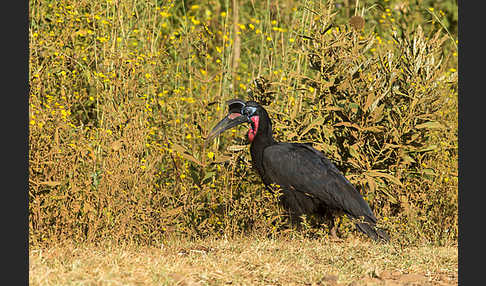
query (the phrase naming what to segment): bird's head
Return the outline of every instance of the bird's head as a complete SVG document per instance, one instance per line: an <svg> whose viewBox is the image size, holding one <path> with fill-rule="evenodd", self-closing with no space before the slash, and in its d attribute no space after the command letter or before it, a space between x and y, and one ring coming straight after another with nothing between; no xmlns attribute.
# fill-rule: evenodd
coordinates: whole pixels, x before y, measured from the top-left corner
<svg viewBox="0 0 486 286"><path fill-rule="evenodd" d="M248 132L248 137L251 143L257 134L260 126L260 118L265 111L259 104L253 101L246 101L238 99L233 99L226 102L227 103L229 111L228 115L221 120L211 131L207 139L208 141L213 139L221 133L228 129L229 129L243 123L250 123L250 128Z"/></svg>

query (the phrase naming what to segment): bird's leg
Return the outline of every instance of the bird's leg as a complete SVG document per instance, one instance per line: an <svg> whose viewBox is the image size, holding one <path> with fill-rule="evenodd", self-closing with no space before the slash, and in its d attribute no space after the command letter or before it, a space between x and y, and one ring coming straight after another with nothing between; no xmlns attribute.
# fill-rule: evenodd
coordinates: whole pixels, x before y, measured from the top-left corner
<svg viewBox="0 0 486 286"><path fill-rule="evenodd" d="M330 231L331 235L331 238L334 240L339 240L339 237L338 237L336 232L337 226L333 224L333 225Z"/></svg>
<svg viewBox="0 0 486 286"><path fill-rule="evenodd" d="M331 217L330 222L330 228L331 226L330 232L331 236L331 240L339 241L343 240L337 236L337 232L338 224L335 223L335 218L333 217Z"/></svg>
<svg viewBox="0 0 486 286"><path fill-rule="evenodd" d="M295 227L296 229L300 231L302 228L302 223L301 225L302 220L301 216L294 212L290 212L290 219L291 225Z"/></svg>

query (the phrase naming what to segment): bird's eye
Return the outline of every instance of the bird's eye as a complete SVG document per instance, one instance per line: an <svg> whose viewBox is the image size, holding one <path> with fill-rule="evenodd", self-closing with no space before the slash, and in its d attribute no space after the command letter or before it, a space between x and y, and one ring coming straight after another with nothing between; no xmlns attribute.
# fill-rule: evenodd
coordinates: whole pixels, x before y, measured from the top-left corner
<svg viewBox="0 0 486 286"><path fill-rule="evenodd" d="M249 117L253 115L256 111L256 107L248 107L244 108L244 109L242 113L247 116Z"/></svg>

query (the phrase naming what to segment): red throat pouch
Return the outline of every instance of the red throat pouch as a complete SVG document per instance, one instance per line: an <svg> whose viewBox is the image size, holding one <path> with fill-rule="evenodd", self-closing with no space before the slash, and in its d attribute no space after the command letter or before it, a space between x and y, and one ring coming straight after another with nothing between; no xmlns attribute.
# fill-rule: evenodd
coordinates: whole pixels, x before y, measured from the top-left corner
<svg viewBox="0 0 486 286"><path fill-rule="evenodd" d="M250 142L254 142L253 141L257 133L259 126L259 116L254 116L249 119L253 122L254 128L254 130L252 125L250 125L250 128L248 132L248 137Z"/></svg>

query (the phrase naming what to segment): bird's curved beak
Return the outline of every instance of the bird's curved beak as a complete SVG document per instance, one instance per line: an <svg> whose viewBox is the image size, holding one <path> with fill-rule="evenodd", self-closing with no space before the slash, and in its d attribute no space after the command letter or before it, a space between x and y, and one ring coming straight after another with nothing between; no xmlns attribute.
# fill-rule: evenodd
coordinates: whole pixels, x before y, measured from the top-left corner
<svg viewBox="0 0 486 286"><path fill-rule="evenodd" d="M206 139L208 142L212 140L221 133L228 129L229 129L243 123L247 123L251 122L247 117L239 113L233 112L228 115L219 122L211 131Z"/></svg>

